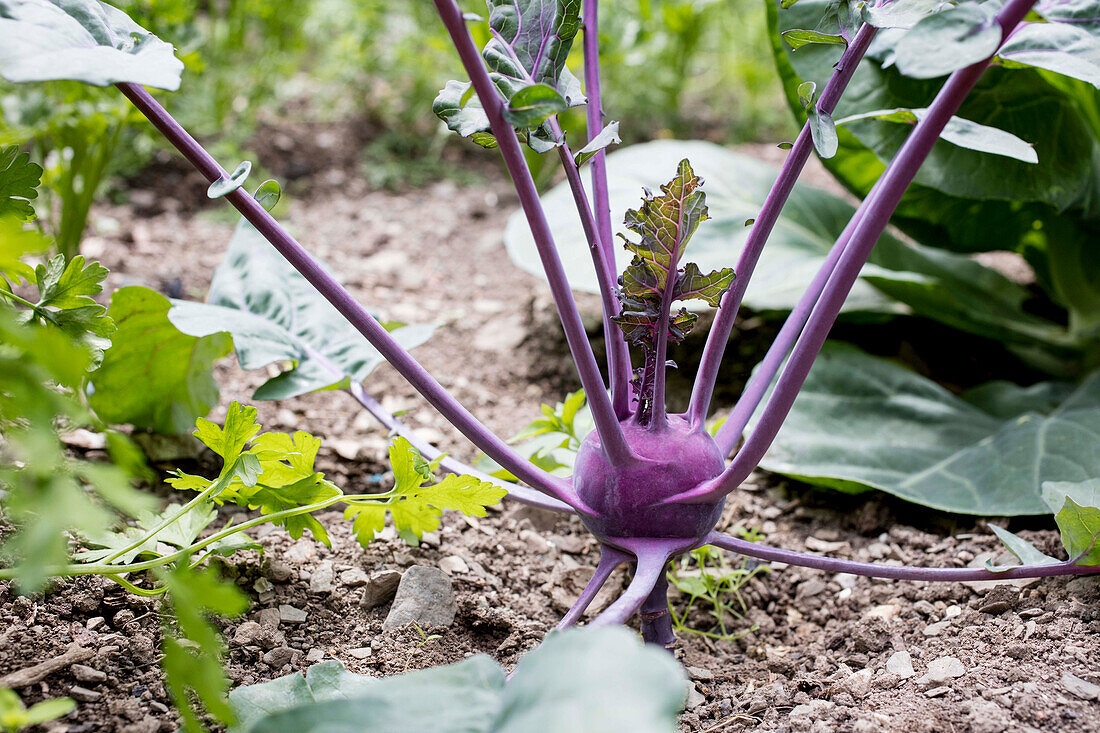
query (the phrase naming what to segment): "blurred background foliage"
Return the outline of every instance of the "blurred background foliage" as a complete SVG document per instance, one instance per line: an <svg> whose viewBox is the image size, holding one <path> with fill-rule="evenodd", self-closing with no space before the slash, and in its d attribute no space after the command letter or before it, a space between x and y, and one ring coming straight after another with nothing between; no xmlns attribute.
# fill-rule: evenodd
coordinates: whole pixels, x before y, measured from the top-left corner
<svg viewBox="0 0 1100 733"><path fill-rule="evenodd" d="M445 146L462 144L443 133L431 110L432 99L448 79L465 77L431 3L383 0L113 0L136 21L175 45L187 68L180 92L159 95L170 111L229 167L248 157L261 164L264 131L287 124L355 122L362 149L347 154L358 156L372 185L413 187L447 174L438 155ZM625 144L661 137L695 137L727 143L777 139L794 128L782 100L768 44L764 6L756 0L609 0L604 4L601 29L606 111L620 122ZM117 91L64 83L43 84L18 90L0 82L0 144L20 144L45 167L45 205L38 208L45 227L67 255L77 252L93 196L109 192L112 176L144 169L164 144L138 119ZM562 121L579 138L584 132L583 113ZM485 15L482 0L463 0L465 10ZM488 39L485 23L471 25L479 44ZM569 63L579 73L583 60L578 42ZM551 182L551 169L540 173L543 186ZM475 155L468 145L462 154Z"/></svg>

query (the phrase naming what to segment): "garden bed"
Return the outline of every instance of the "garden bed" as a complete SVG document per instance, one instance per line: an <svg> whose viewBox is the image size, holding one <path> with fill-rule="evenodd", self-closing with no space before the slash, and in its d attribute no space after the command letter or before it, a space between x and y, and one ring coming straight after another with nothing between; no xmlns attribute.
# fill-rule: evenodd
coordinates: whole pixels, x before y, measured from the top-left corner
<svg viewBox="0 0 1100 733"><path fill-rule="evenodd" d="M1091 731L1100 727L1100 643L1100 584L1093 578L1039 580L1022 587L910 583L835 576L805 569L773 567L744 588L747 616L731 623L741 638L727 642L681 632L677 653L695 682L680 724L684 730ZM319 517L332 534L332 550L307 537L293 542L281 529L258 535L265 552L240 555L229 570L254 600L247 615L226 625L228 673L235 684L249 684L301 670L321 659L337 659L353 671L383 676L487 653L510 667L554 626L597 561L599 547L578 521L508 503L482 520L448 513L442 529L415 549L389 534L362 550L337 511ZM553 403L578 386L559 334L547 314L545 287L502 256L500 235L515 198L500 182L461 188L449 182L401 194L372 191L353 173L338 170L311 184L309 199L293 197L282 219L381 319L440 325L435 337L413 353L458 399L498 434L512 435L536 416L539 402ZM70 731L174 731L177 722L160 677L158 603L129 594L101 579L80 579L45 597L21 598L0 584L0 676L60 655L76 642L92 655L20 690L26 702L68 694L80 703L77 712L47 728ZM964 567L1001 548L983 522L929 513L898 502L811 491L759 473L730 497L719 530L757 528L769 544L856 559ZM98 208L82 251L112 269L104 291L128 284L143 284L175 297L201 299L233 229L225 215L195 217L139 194L140 216L133 204ZM386 435L343 393L320 393L284 402L256 402L265 428L283 430L304 427L325 440L319 467L348 492L384 485ZM456 595L457 614L452 625L438 629L382 631L389 604L361 609L364 579L382 569L404 570L416 564L447 569ZM440 447L468 460L474 452L386 365L368 379L368 388ZM270 375L241 372L230 358L219 369L223 403L243 401ZM1057 532L1022 525L1025 536L1046 552L1058 549ZM688 617L689 626L711 628L703 612ZM581 303L595 315L598 299L581 295ZM500 181L489 168L483 178Z"/></svg>

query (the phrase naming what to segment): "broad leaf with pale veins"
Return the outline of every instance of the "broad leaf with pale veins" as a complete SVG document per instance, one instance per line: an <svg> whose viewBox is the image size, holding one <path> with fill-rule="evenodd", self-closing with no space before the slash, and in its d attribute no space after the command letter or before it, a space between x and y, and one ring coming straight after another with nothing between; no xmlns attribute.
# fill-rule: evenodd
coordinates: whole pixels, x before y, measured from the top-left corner
<svg viewBox="0 0 1100 733"><path fill-rule="evenodd" d="M1074 387L1022 388L1006 383L992 383L959 398L933 382L893 363L860 353L853 348L827 345L816 361L790 413L761 466L766 469L841 490L879 489L914 502L945 511L991 516L1039 514L1049 511L1040 489L1044 482L1081 482L1100 474L1100 451L1096 451L1096 436L1100 431L1100 371Z"/></svg>
<svg viewBox="0 0 1100 733"><path fill-rule="evenodd" d="M174 91L179 87L184 64L175 57L173 48L133 22L125 13L105 3L94 0L0 0L0 75L12 82L34 82L60 80L71 80L99 86L127 82Z"/></svg>
<svg viewBox="0 0 1100 733"><path fill-rule="evenodd" d="M385 358L247 222L240 223L230 244L224 262L216 268L206 303L174 300L167 318L183 333L201 337L230 333L241 367L250 370L288 362L292 366L263 384L253 395L257 400L285 399L313 391L344 387L353 382L362 382ZM430 337L434 327L397 324L390 328L391 335L406 350L422 344Z"/></svg>

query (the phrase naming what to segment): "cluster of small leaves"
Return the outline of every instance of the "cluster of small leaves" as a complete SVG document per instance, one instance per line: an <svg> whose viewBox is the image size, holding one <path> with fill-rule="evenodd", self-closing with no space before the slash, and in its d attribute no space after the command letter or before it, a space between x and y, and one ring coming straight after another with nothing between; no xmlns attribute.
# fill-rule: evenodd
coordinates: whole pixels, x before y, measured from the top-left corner
<svg viewBox="0 0 1100 733"><path fill-rule="evenodd" d="M313 467L321 441L301 430L291 435L274 432L261 433L257 409L234 402L229 406L223 427L204 418L198 420L194 436L223 460L223 468L215 480L175 470L167 481L174 489L200 492L219 504L227 501L256 510L265 515L321 503L341 495L341 491ZM329 546L330 542L326 529L312 516L307 513L275 521L297 540L307 528L316 539Z"/></svg>
<svg viewBox="0 0 1100 733"><path fill-rule="evenodd" d="M76 706L76 702L69 698L57 698L44 701L27 708L15 692L7 688L0 688L0 730L4 733L15 733L29 727L46 723L69 714Z"/></svg>
<svg viewBox="0 0 1100 733"><path fill-rule="evenodd" d="M575 458L582 441L595 427L583 390L578 390L553 406L545 404L541 405L542 417L533 421L510 440L519 454L540 468L555 475L566 477L572 475ZM481 455L478 460L476 466L490 475L508 481L517 481L516 477L487 456Z"/></svg>
<svg viewBox="0 0 1100 733"><path fill-rule="evenodd" d="M545 122L557 114L586 102L580 82L567 66L566 61L580 25L580 0L488 0L490 39L482 53L491 79L503 105L503 117L535 152L545 153L562 144ZM451 130L485 148L494 148L499 144L492 132L489 119L470 82L448 81L433 103L433 111ZM611 122L577 153L575 162L579 165L609 145L618 142L618 123Z"/></svg>
<svg viewBox="0 0 1100 733"><path fill-rule="evenodd" d="M479 517L486 516L486 506L498 504L508 491L489 482L483 482L472 476L451 474L432 484L443 455L429 463L405 438L396 437L390 447L389 458L394 477L394 486L385 502L350 502L345 511L345 519L353 519L353 528L361 544L366 545L384 528L387 513L400 536L412 545L417 545L425 532L432 532L439 528L443 510L448 509Z"/></svg>
<svg viewBox="0 0 1100 733"><path fill-rule="evenodd" d="M695 549L681 558L668 572L668 582L688 599L682 610L678 614L675 605L671 600L669 606L676 630L731 641L753 631L755 626L741 633L732 632L727 625L728 620L742 618L748 609L739 591L756 575L768 571L768 567L744 556L736 566L730 565L724 550L708 545ZM688 625L688 616L697 603L705 604L707 613L714 619L714 630L696 629ZM754 532L739 529L738 533L747 540L754 541L759 536Z"/></svg>
<svg viewBox="0 0 1100 733"><path fill-rule="evenodd" d="M735 278L733 269L725 268L704 275L694 263L680 265L688 243L701 222L708 218L705 194L701 189L702 181L693 171L688 159L679 162L677 177L661 187L662 195L656 197L646 189L641 208L627 211L625 226L641 238L637 243L624 238L625 247L635 255L619 280L618 296L622 306L621 314L614 318L628 341L643 350L645 362L636 376L635 387L640 404L638 413L643 422L652 406L648 405L656 369L665 367L655 363L659 333L664 322L669 343L681 343L698 317L683 307L675 313L670 313L673 302L696 299L716 308Z"/></svg>

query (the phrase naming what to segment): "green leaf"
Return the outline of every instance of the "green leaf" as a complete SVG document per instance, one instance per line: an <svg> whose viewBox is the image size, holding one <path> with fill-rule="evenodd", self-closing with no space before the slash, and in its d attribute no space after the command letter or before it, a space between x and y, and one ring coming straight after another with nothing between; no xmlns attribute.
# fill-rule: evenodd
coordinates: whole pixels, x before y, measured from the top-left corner
<svg viewBox="0 0 1100 733"><path fill-rule="evenodd" d="M1100 40L1091 32L1079 26L1062 23L1027 23L1017 30L1002 47L998 55L1001 61L1044 69L1086 82L1100 89Z"/></svg>
<svg viewBox="0 0 1100 733"><path fill-rule="evenodd" d="M828 34L813 30L803 29L792 29L783 32L782 37L793 50L799 49L806 45L815 44L838 45L847 45L846 40L840 35Z"/></svg>
<svg viewBox="0 0 1100 733"><path fill-rule="evenodd" d="M316 664L307 669L305 675L294 673L263 683L240 687L229 693L230 704L235 713L238 727L234 731L251 731L254 725L269 716L316 702L354 698L362 694L369 694L376 682L375 677L348 672L337 660Z"/></svg>
<svg viewBox="0 0 1100 733"><path fill-rule="evenodd" d="M67 261L63 255L57 255L46 264L38 265L36 269L36 278L39 295L38 307L69 309L98 305L91 296L101 292L103 281L110 272L97 262L85 264L84 256L78 255Z"/></svg>
<svg viewBox="0 0 1100 733"><path fill-rule="evenodd" d="M941 134L940 139L963 148L1011 158L1028 163L1037 164L1038 158L1032 145L1005 131L966 120L952 115ZM842 125L863 120L873 119L897 123L914 124L927 115L927 108L913 109L896 108L889 110L878 110L851 115L837 121L836 125Z"/></svg>
<svg viewBox="0 0 1100 733"><path fill-rule="evenodd" d="M579 390L554 406L542 404L543 418L535 420L509 440L521 456L550 473L563 477L571 476L575 458L581 442L595 427L583 390ZM516 482L516 477L487 456L481 454L475 463L476 468L494 477Z"/></svg>
<svg viewBox="0 0 1100 733"><path fill-rule="evenodd" d="M44 701L36 704L28 709L15 692L7 688L0 687L0 727L5 731L16 732L28 727L41 724L67 715L76 708L76 702L69 698L58 698Z"/></svg>
<svg viewBox="0 0 1100 733"><path fill-rule="evenodd" d="M497 733L523 733L529 731L573 731L584 733L619 730L635 733L661 733L675 731L687 684L682 668L663 650L640 643L635 632L621 627L597 630L576 630L554 633L538 648L524 656L505 688L501 710L493 730Z"/></svg>
<svg viewBox="0 0 1100 733"><path fill-rule="evenodd" d="M479 99L473 91L471 82L447 81L444 88L440 91L433 104L433 112L446 123L449 129L485 148L490 149L497 147L497 142L491 131L489 120Z"/></svg>
<svg viewBox="0 0 1100 733"><path fill-rule="evenodd" d="M1081 565L1100 565L1100 483L1100 479L1091 478L1084 481L1045 481L1042 485L1042 498L1055 516L1064 546L1071 561ZM1092 476L1099 475L1095 471Z"/></svg>
<svg viewBox="0 0 1100 733"><path fill-rule="evenodd" d="M99 293L109 270L94 262L86 265L84 257L79 255L67 261L63 255L57 255L44 264L38 265L34 271L35 284L39 291L38 300L24 316L28 321L51 325L87 347L93 356L92 365L97 365L105 348L110 344L109 338L116 329L112 319L106 316L107 309L97 303L91 296ZM21 232L13 246L16 251L26 246L34 246L34 239L24 240ZM13 276L26 278L28 268L16 265L11 270Z"/></svg>
<svg viewBox="0 0 1100 733"><path fill-rule="evenodd" d="M206 415L218 399L218 389L212 374L212 363L229 352L230 340L221 335L197 338L180 332L167 318L171 304L167 298L149 289L138 287L124 287L112 294L109 313L118 327L101 365L90 377L94 388L89 398L92 408L109 424L127 424L166 433L184 433L194 425L196 418Z"/></svg>
<svg viewBox="0 0 1100 733"><path fill-rule="evenodd" d="M580 0L488 0L490 14L489 24L494 36L485 47L483 54L492 79L507 101L523 88L535 84L545 84L560 92L570 106L583 103L583 97L570 99L572 83L565 63L580 24Z"/></svg>
<svg viewBox="0 0 1100 733"><path fill-rule="evenodd" d="M282 196L282 188L278 181L270 179L261 183L254 193L253 196L264 209L270 212L279 202Z"/></svg>
<svg viewBox="0 0 1100 733"><path fill-rule="evenodd" d="M21 153L16 146L0 148L0 219L11 216L28 222L36 217L31 201L37 198L37 187L40 182L43 171L40 165L31 162L29 153Z"/></svg>
<svg viewBox="0 0 1100 733"><path fill-rule="evenodd" d="M1029 542L998 526L990 524L989 527L1011 552L1025 565L1036 565L1059 564L1060 561L1041 552ZM1013 566L994 566L990 560L986 560L986 568L995 572L1009 569Z"/></svg>
<svg viewBox="0 0 1100 733"><path fill-rule="evenodd" d="M285 399L314 391L342 387L351 382L362 382L374 369L385 361L381 354L249 224L242 221L230 243L225 260L214 272L207 304L174 300L168 317L172 324L186 335L206 337L229 332L242 368L249 370L290 362L292 366L263 384L252 396L259 400ZM432 326L400 326L390 329L391 336L406 350L426 342L433 330Z"/></svg>
<svg viewBox="0 0 1100 733"><path fill-rule="evenodd" d="M209 186L207 193L208 198L212 200L222 198L236 190L242 187L251 173L252 165L250 161L242 161L228 178L222 178L216 181Z"/></svg>
<svg viewBox="0 0 1100 733"><path fill-rule="evenodd" d="M862 11L863 20L876 28L898 28L907 29L912 27L925 17L935 12L945 4L945 0L896 0L886 4L864 3Z"/></svg>
<svg viewBox="0 0 1100 733"><path fill-rule="evenodd" d="M1046 513L1047 507L1040 495L1040 485L1047 481L1077 481L1100 474L1100 452L1095 450L1095 435L1100 432L1100 372L1044 408L1034 388L1026 390L1004 383L989 384L979 392L959 398L934 383L899 366L863 354L851 348L827 345L820 355L768 455L760 466L819 485L845 490L879 489L913 502L940 510L979 515L1009 516Z"/></svg>
<svg viewBox="0 0 1100 733"><path fill-rule="evenodd" d="M683 671L669 654L641 644L635 633L623 628L575 629L551 634L540 647L524 656L510 680L493 660L482 654L455 664L374 680L345 672L335 661L311 668L303 682L300 675L236 689L229 698L240 724L232 733L332 732L381 733L443 729L468 733L602 733L626 729L636 733L673 733L687 683ZM322 684L319 669L334 682Z"/></svg>
<svg viewBox="0 0 1100 733"><path fill-rule="evenodd" d="M540 125L549 117L565 109L585 103L580 83L565 64L580 24L578 0L488 0L492 37L483 50L483 56L496 90L505 104L505 117L520 133L520 137L536 152L545 153L557 146ZM452 130L486 148L496 147L487 118L469 83L451 81L439 92L432 109Z"/></svg>
<svg viewBox="0 0 1100 733"><path fill-rule="evenodd" d="M528 128L537 127L553 116L565 110L568 106L564 97L555 89L545 84L534 84L520 89L509 100L504 110L504 117L513 127Z"/></svg>
<svg viewBox="0 0 1100 733"><path fill-rule="evenodd" d="M1070 80L1008 63L1006 67L990 67L957 112L959 118L1004 131L1034 144L1038 165L961 149L944 141L936 144L891 221L917 240L955 251L1018 250L1055 229L1079 228L1082 236L1094 236L1083 222L1100 216L1100 168L1093 163L1100 155L1097 124L1100 108L1094 89ZM898 34L881 32L854 75L834 114L838 119L870 110L927 108L942 85L942 80L920 81L906 78L892 65ZM824 163L856 195L865 197L910 132L905 126L863 120L839 129L839 154ZM772 45L790 106L800 118L803 114L795 89L805 80L826 84L841 53L837 47L809 47L794 54L776 40ZM824 13L829 0L803 0L788 11L778 12L768 5L768 19L774 33L815 23Z"/></svg>
<svg viewBox="0 0 1100 733"><path fill-rule="evenodd" d="M994 54L1001 43L1002 31L990 10L975 3L966 3L921 19L898 42L896 50L896 65L901 73L914 79L928 79L940 77L988 58Z"/></svg>
<svg viewBox="0 0 1100 733"><path fill-rule="evenodd" d="M227 409L224 426L220 426L213 422L201 417L197 419L194 434L196 438L223 459L225 466L228 467L236 461L246 446L259 432L261 427L257 420L259 411L254 407L241 405L234 400Z"/></svg>
<svg viewBox="0 0 1100 733"><path fill-rule="evenodd" d="M622 142L619 136L619 122L615 121L611 121L579 151L574 156L574 160L578 167L582 165L601 151L614 144L618 144Z"/></svg>
<svg viewBox="0 0 1100 733"><path fill-rule="evenodd" d="M221 665L223 646L219 634L206 616L211 615L227 618L238 616L248 608L248 599L232 584L221 581L213 569L198 571L189 570L186 563L180 563L175 569L159 574L168 587L167 601L175 620L176 630L165 629L162 666L170 694L183 720L183 730L197 733L206 729L199 720L201 709L220 723L231 725L234 721L233 712L227 700L228 683Z"/></svg>
<svg viewBox="0 0 1100 733"><path fill-rule="evenodd" d="M673 295L673 300L688 300L695 299L702 300L712 307L718 307L722 297L732 284L735 277L734 271L730 268L725 268L703 275L695 263L688 263L683 269L677 281Z"/></svg>
<svg viewBox="0 0 1100 733"><path fill-rule="evenodd" d="M170 546L173 551L186 548L193 544L201 532L217 518L217 511L212 502L194 508L166 526L139 546L122 554L113 562L117 564L131 563L141 555L159 557L169 554L158 550L160 544ZM78 552L75 557L84 562L97 562L132 544L176 515L182 507L176 503L170 503L161 513L141 512L137 517L135 525L116 532L105 531L83 534L87 545L100 549Z"/></svg>
<svg viewBox="0 0 1100 733"><path fill-rule="evenodd" d="M179 87L183 63L176 58L172 47L136 24L124 13L109 5L95 0L0 0L0 75L12 82L34 82L58 80L71 80L99 86L127 82L174 91Z"/></svg>
<svg viewBox="0 0 1100 733"><path fill-rule="evenodd" d="M37 725L63 717L75 710L77 706L75 701L69 698L57 698L37 703L26 711L25 725Z"/></svg>
<svg viewBox="0 0 1100 733"><path fill-rule="evenodd" d="M816 84L811 81L806 81L798 87L799 100L808 118L812 139L818 155L823 158L831 158L836 154L838 147L838 140L835 124L830 113L821 111L817 106Z"/></svg>

